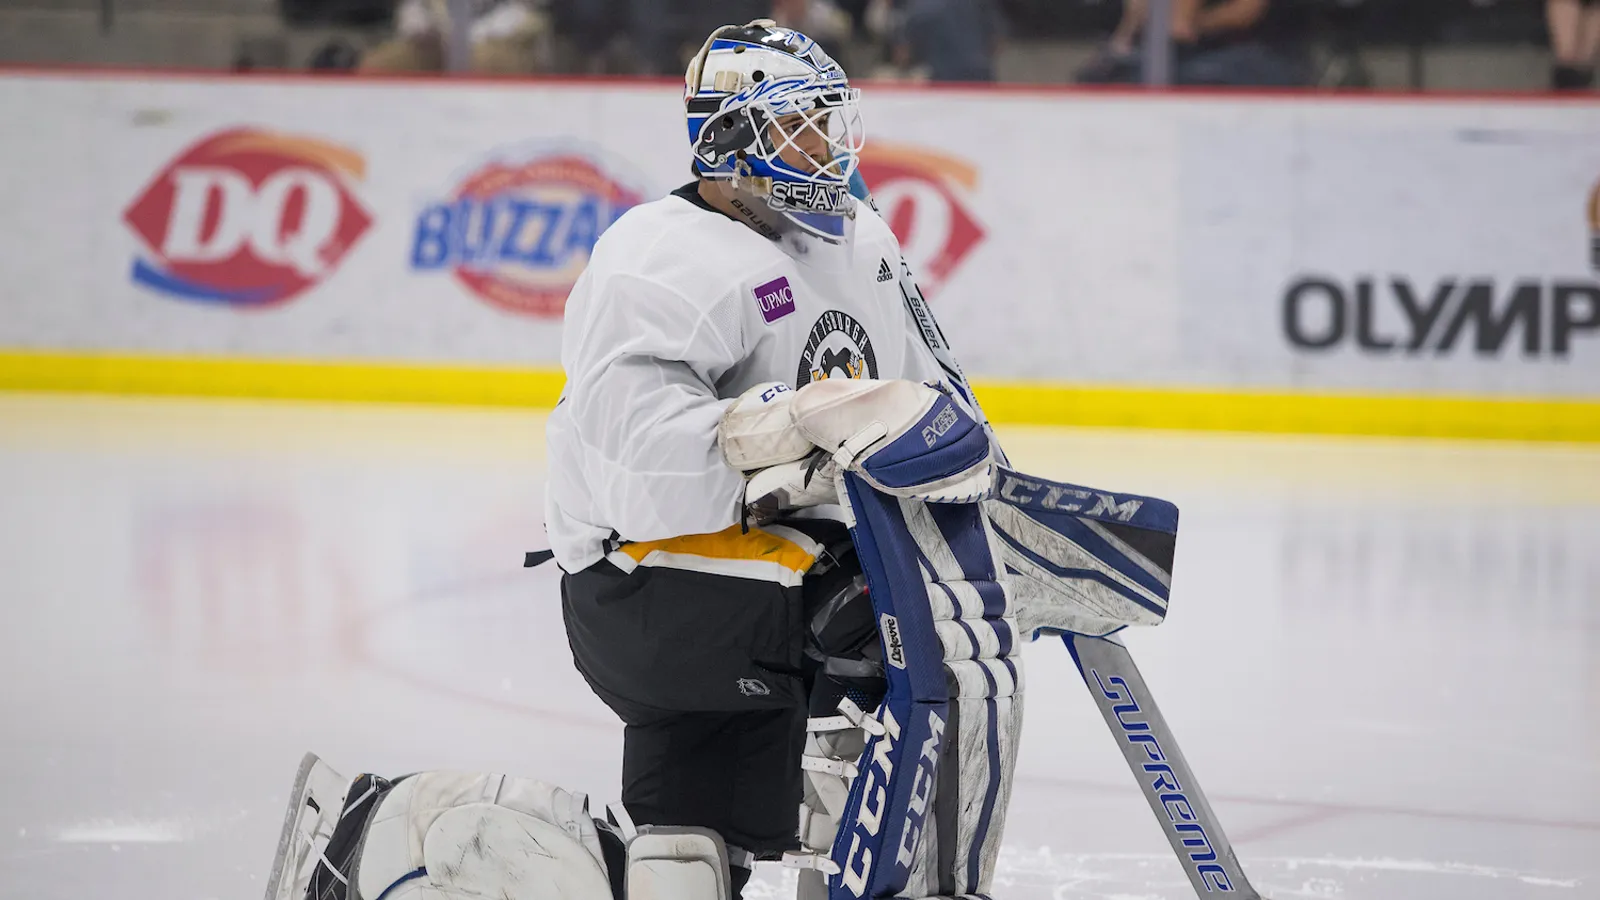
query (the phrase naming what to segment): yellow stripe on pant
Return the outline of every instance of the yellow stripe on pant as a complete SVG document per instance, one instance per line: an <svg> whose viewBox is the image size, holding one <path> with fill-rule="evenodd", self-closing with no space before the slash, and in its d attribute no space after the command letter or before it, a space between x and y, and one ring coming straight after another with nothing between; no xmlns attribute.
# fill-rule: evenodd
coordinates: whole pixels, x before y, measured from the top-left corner
<svg viewBox="0 0 1600 900"><path fill-rule="evenodd" d="M803 532L777 525L750 528L747 532L737 525L716 533L683 536L662 540L624 544L607 556L608 560L626 573L639 566L681 569L774 582L786 586L799 585L822 551L822 547Z"/></svg>

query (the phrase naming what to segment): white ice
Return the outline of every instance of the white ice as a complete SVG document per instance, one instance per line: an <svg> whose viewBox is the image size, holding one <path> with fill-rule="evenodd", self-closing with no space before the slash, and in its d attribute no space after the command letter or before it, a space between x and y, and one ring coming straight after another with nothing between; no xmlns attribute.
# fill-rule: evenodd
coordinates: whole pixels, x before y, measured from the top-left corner
<svg viewBox="0 0 1600 900"><path fill-rule="evenodd" d="M562 629L555 568L520 569L522 551L541 547L542 415L534 412L0 395L0 898L234 899L260 896L296 761L309 748L349 774L454 767L527 773L606 799L617 793L620 727L573 670ZM1256 885L1273 898L1408 900L1600 898L1600 448L1009 428L1003 436L1019 468L1094 486L1167 497L1182 507L1182 527L1169 621L1127 640ZM996 896L1000 900L1161 900L1193 896L1064 651L1057 645L1030 646L1027 726ZM784 897L784 872L763 866L750 897Z"/></svg>

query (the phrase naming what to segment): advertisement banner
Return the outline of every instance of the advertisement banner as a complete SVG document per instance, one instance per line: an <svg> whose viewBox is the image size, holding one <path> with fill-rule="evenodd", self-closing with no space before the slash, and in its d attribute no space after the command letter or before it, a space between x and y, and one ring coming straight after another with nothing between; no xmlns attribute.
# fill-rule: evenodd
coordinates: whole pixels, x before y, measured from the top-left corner
<svg viewBox="0 0 1600 900"><path fill-rule="evenodd" d="M1556 101L1352 100L923 89L866 85L863 110L871 135L861 168L965 368L978 379L1096 386L1503 397L1600 398L1600 104ZM633 206L659 198L690 178L679 88L668 82L478 82L0 74L0 104L14 120L52 124L1 132L0 349L556 369L564 301L603 230Z"/></svg>

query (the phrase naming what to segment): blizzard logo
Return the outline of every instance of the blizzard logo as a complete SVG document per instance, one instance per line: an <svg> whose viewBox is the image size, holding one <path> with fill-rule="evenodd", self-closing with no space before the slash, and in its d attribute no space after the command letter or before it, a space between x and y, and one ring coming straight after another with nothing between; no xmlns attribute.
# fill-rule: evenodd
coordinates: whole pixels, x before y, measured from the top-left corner
<svg viewBox="0 0 1600 900"><path fill-rule="evenodd" d="M884 736L874 739L872 757L865 775L866 779L852 832L851 842L842 875L842 884L856 897L864 896L873 870L874 858L870 847L864 845L876 837L881 829L894 767L892 755L900 735L900 727L890 707L885 704L883 711Z"/></svg>
<svg viewBox="0 0 1600 900"><path fill-rule="evenodd" d="M910 867L919 843L926 819L945 722L936 712L930 710L928 714L929 735L924 742L917 760L917 767L913 777L911 797L896 862L900 867Z"/></svg>
<svg viewBox="0 0 1600 900"><path fill-rule="evenodd" d="M890 614L884 613L880 619L881 632L883 637L886 659L890 665L903 670L906 666L903 642L896 617Z"/></svg>
<svg viewBox="0 0 1600 900"><path fill-rule="evenodd" d="M774 208L795 210L805 212L841 213L849 209L850 196L848 186L835 186L806 183L794 183L778 181L773 184L771 194L771 204Z"/></svg>
<svg viewBox="0 0 1600 900"><path fill-rule="evenodd" d="M641 189L599 157L567 149L503 147L464 176L446 195L431 200L415 218L409 261L413 271L427 274L446 272L476 297L506 312L559 320L576 280L588 262L602 232L644 197Z"/></svg>
<svg viewBox="0 0 1600 900"><path fill-rule="evenodd" d="M946 403L944 407L922 431L922 436L927 447L933 447L958 421L958 416L952 404Z"/></svg>
<svg viewBox="0 0 1600 900"><path fill-rule="evenodd" d="M1020 506L1035 506L1046 510L1085 514L1092 517L1101 517L1122 522L1130 522L1143 505L1143 500L1134 498L1119 501L1114 495L1062 485L1050 485L1047 490L1042 484L1025 480L1009 473L1003 473L1001 497L1007 501Z"/></svg>
<svg viewBox="0 0 1600 900"><path fill-rule="evenodd" d="M1429 351L1434 355L1446 354L1469 342L1477 355L1496 356L1509 345L1519 345L1523 357L1569 357L1574 337L1584 332L1600 333L1600 284L1580 281L1545 282L1537 279L1522 279L1503 287L1486 278L1462 282L1449 277L1428 288L1399 275L1386 279L1361 277L1346 286L1325 278L1303 277L1289 286L1282 300L1282 329L1289 343L1301 350L1324 350L1351 343L1364 352L1413 356Z"/></svg>
<svg viewBox="0 0 1600 900"><path fill-rule="evenodd" d="M1179 838L1191 865L1211 892L1231 892L1235 890L1204 827L1173 770L1165 753L1125 679L1115 675L1105 678L1092 667L1090 672L1101 694L1113 704L1112 708L1126 741L1141 748L1147 758L1142 767L1150 781L1150 791L1157 796L1169 820L1168 824Z"/></svg>

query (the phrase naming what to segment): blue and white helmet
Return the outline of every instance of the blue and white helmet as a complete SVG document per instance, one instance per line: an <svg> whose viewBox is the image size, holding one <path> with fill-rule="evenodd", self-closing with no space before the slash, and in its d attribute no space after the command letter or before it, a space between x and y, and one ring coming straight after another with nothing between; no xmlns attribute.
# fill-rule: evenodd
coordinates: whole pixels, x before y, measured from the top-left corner
<svg viewBox="0 0 1600 900"><path fill-rule="evenodd" d="M763 19L741 26L722 26L711 35L687 69L685 103L695 169L702 178L728 180L737 188L754 196L805 232L835 243L847 240L856 210L849 186L865 137L859 111L860 89L851 88L844 70L811 37Z"/></svg>

